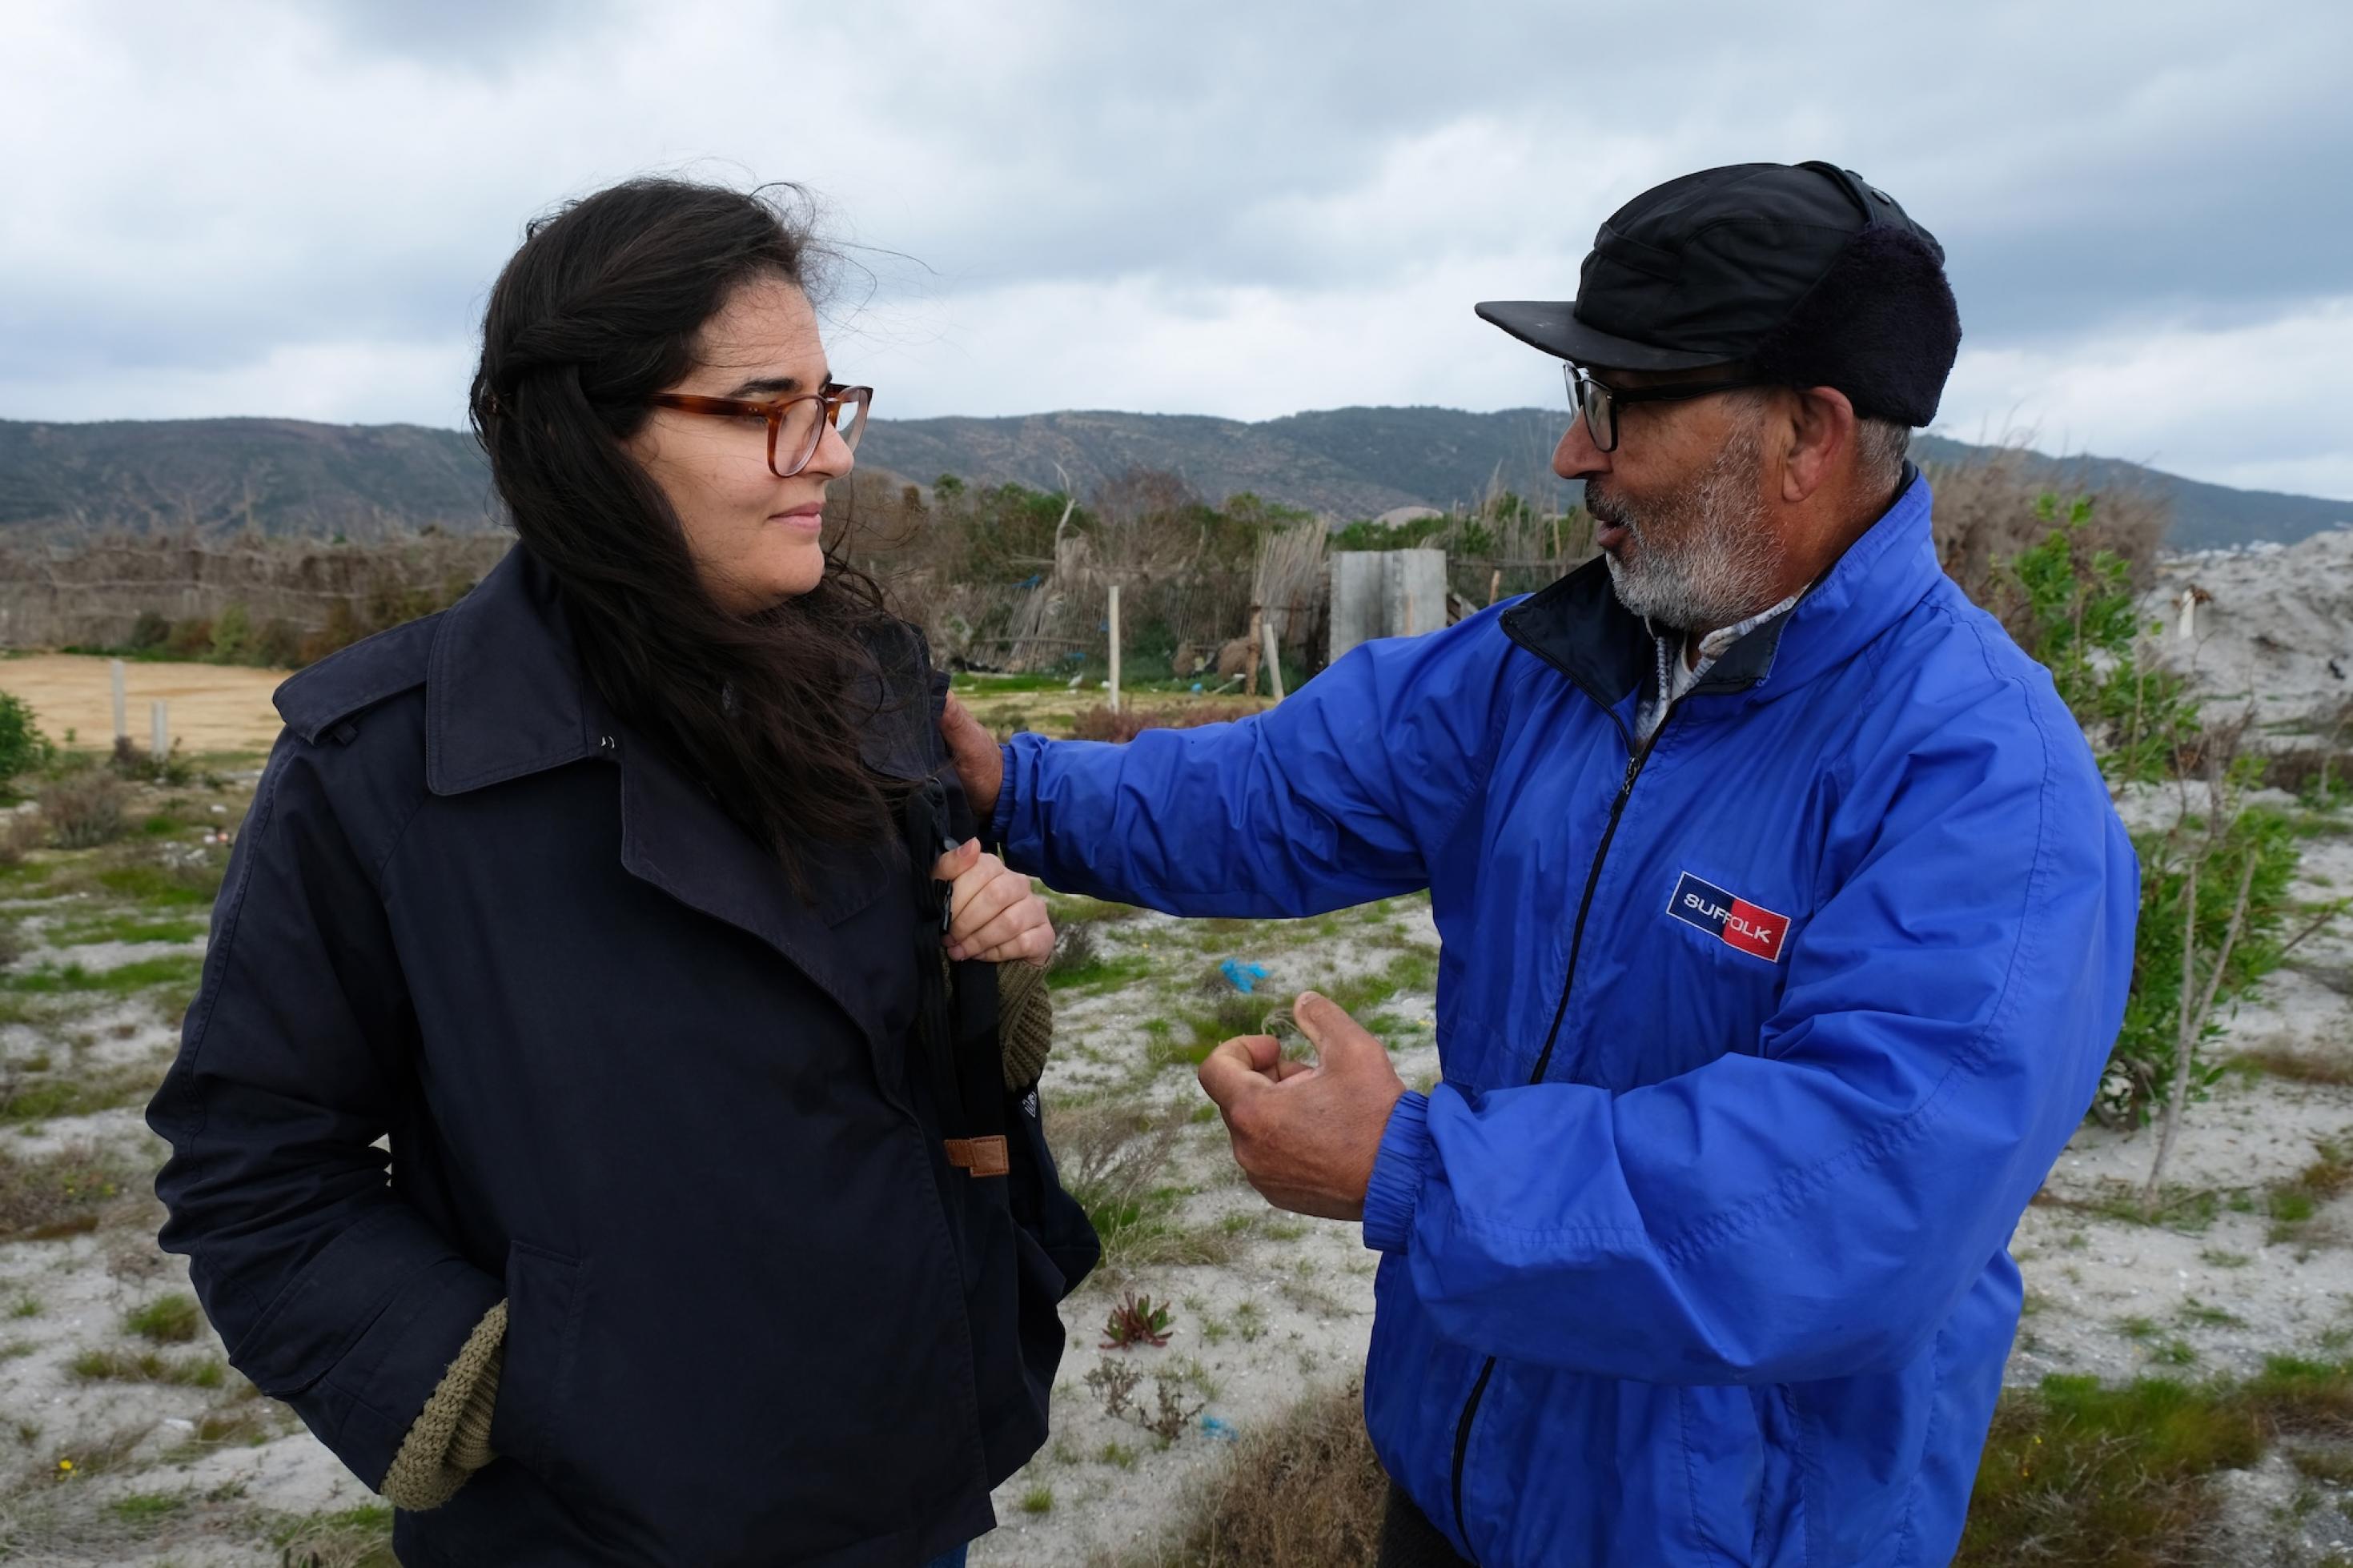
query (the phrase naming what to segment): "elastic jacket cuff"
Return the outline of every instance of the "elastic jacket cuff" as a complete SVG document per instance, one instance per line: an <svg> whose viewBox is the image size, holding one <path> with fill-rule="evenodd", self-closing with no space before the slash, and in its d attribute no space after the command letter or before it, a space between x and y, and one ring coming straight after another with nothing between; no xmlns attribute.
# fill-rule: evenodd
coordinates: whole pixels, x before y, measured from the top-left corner
<svg viewBox="0 0 2353 1568"><path fill-rule="evenodd" d="M1000 742L1000 784L989 826L989 843L1001 845L1008 839L1013 811L1016 761L1011 743Z"/></svg>
<svg viewBox="0 0 2353 1568"><path fill-rule="evenodd" d="M1364 1244L1373 1250L1399 1253L1407 1249L1430 1145L1427 1124L1429 1102L1425 1094L1409 1090L1395 1105L1383 1134L1366 1192L1363 1225Z"/></svg>

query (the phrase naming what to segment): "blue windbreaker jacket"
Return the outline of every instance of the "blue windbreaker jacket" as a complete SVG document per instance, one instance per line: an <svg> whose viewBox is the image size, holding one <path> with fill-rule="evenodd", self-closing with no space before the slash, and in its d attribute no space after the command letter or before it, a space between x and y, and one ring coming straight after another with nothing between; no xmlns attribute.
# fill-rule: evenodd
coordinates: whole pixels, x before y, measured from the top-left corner
<svg viewBox="0 0 2353 1568"><path fill-rule="evenodd" d="M1500 1565L1942 1563L1954 1552L2021 1300L2007 1239L2090 1100L2121 1016L2131 968L2137 867L2083 736L2044 674L1938 570L1926 482L1917 478L1793 611L1736 643L1641 749L1631 739L1653 647L1595 562L1544 591L1425 637L1361 646L1268 713L1233 725L1147 731L1124 747L1015 737L995 826L1012 862L1062 888L1189 915L1302 916L1428 886L1440 938L1438 1085L1398 1105L1366 1203L1365 1242L1382 1253L1366 1392L1368 1428L1388 1473L1468 1557Z"/></svg>

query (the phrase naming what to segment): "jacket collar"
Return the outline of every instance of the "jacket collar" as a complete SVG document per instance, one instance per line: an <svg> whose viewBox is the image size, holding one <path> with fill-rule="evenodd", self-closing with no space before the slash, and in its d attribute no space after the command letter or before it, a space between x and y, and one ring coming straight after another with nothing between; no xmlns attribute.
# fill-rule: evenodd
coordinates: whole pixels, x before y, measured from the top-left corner
<svg viewBox="0 0 2353 1568"><path fill-rule="evenodd" d="M1723 655L1692 689L1692 695L1750 694L1756 700L1796 687L1859 651L1911 608L1940 575L1929 526L1932 499L1926 479L1907 463L1907 481L1888 510L1859 537L1791 610L1751 630ZM1596 558L1505 613L1500 619L1506 636L1559 670L1604 709L1612 711L1639 690L1654 668L1655 644L1644 622L1623 608L1611 585L1605 559Z"/></svg>
<svg viewBox="0 0 2353 1568"><path fill-rule="evenodd" d="M832 928L866 907L904 869L894 847L809 846L814 903L794 895L778 863L745 833L698 782L610 715L585 679L569 620L553 574L520 543L437 626L427 670L427 783L434 795L454 795L598 756L617 763L620 774L621 864L627 871L686 905L755 936L795 964L853 1019L879 1051L885 1034L881 999L855 983ZM887 689L904 695L882 708L862 740L869 764L903 777L927 777L935 753L938 701L920 638L905 628L876 651Z"/></svg>
<svg viewBox="0 0 2353 1568"><path fill-rule="evenodd" d="M584 759L612 748L608 730L598 722L576 656L572 633L553 575L520 543L511 549L477 587L440 617L428 658L427 683L427 783L435 795L457 795Z"/></svg>

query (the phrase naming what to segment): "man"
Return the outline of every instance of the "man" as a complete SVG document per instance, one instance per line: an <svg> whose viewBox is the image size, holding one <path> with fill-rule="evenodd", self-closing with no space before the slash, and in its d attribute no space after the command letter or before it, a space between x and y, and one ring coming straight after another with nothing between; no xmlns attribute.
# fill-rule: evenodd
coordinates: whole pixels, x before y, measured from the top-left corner
<svg viewBox="0 0 2353 1568"><path fill-rule="evenodd" d="M964 718L950 721L960 769L1014 864L1062 887L1187 914L1301 915L1429 886L1440 937L1439 1084L1409 1093L1376 1041L1325 999L1301 998L1316 1066L1283 1063L1268 1039L1228 1041L1200 1069L1252 1184L1282 1207L1360 1221L1381 1261L1366 1390L1367 1426L1393 1482L1383 1561L1498 1564L1935 1564L1954 1552L2021 1299L2007 1237L2091 1099L2124 1007L2137 904L2137 867L2080 731L2045 678L1937 569L1926 484L1903 458L1909 429L1932 419L1960 332L1937 244L1890 198L1829 163L1711 169L1640 195L1602 226L1574 302L1482 304L1480 315L1567 363L1576 410L1553 465L1585 487L1603 556L1537 595L1427 636L1363 646L1264 716L1227 727L1147 732L1123 748L1018 738L1000 751Z"/></svg>

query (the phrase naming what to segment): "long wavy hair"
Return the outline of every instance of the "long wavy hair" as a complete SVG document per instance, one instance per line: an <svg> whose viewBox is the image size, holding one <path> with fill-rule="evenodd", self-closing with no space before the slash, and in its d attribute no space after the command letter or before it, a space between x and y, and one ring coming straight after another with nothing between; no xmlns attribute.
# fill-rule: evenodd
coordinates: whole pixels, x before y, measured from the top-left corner
<svg viewBox="0 0 2353 1568"><path fill-rule="evenodd" d="M659 487L623 447L649 416L649 396L675 384L695 365L699 332L744 283L778 277L807 290L823 259L797 189L772 186L752 194L673 178L637 178L594 194L534 222L490 294L470 416L519 538L559 583L586 674L607 704L705 784L726 810L778 858L805 895L808 841L869 842L888 831L895 792L860 762L860 737L881 688L874 640L892 621L875 583L831 553L815 589L749 617L722 610L701 583L681 522Z"/></svg>

